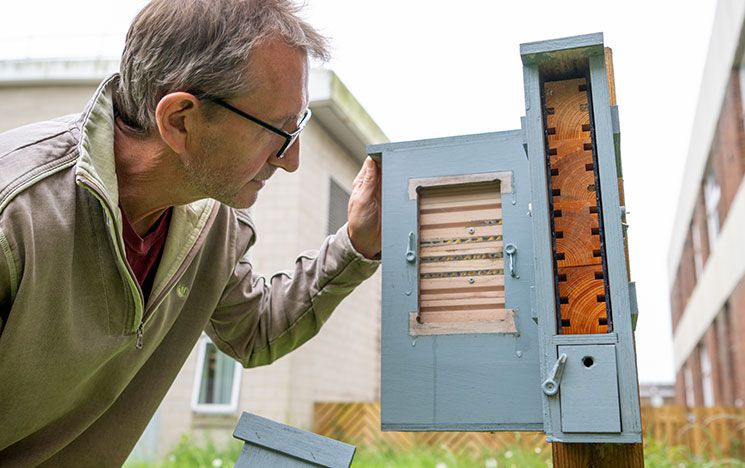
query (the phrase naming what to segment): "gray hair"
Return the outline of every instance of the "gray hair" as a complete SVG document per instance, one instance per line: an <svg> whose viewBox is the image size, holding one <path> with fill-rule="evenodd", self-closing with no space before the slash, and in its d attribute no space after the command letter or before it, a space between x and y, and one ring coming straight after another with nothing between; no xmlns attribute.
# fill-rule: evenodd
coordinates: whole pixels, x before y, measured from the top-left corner
<svg viewBox="0 0 745 468"><path fill-rule="evenodd" d="M254 49L264 41L277 38L317 59L325 61L329 58L327 39L297 15L301 9L290 0L153 0L138 13L128 31L120 65L120 75L114 96L115 107L120 118L136 134L149 135L156 129L155 110L161 98L171 92L196 90L224 98L229 98L251 91L250 60Z"/></svg>

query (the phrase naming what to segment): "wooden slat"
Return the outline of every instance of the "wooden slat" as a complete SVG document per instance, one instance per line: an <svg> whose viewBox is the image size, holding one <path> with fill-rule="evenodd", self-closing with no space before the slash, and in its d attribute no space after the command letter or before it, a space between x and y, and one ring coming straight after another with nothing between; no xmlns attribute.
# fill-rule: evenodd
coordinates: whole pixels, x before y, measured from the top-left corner
<svg viewBox="0 0 745 468"><path fill-rule="evenodd" d="M604 332L608 331L607 323L608 319L605 298L605 287L602 275L602 265L558 268L559 284L559 293L560 301L565 300L568 304L560 304L562 315L562 333L567 334L583 334ZM570 313L571 310L581 310L582 314ZM600 278L595 277L600 274Z"/></svg>
<svg viewBox="0 0 745 468"><path fill-rule="evenodd" d="M520 447L531 453L542 454L547 460L550 455L549 447L545 440L545 435L540 432L521 433L499 432L381 432L380 404L376 402L352 403L326 402L315 402L314 407L313 431L318 434L365 448L393 451L399 453L409 453L414 447L435 448L446 447L455 454L468 453L478 457L486 451Z"/></svg>
<svg viewBox="0 0 745 468"><path fill-rule="evenodd" d="M483 226L478 226L441 228L425 229L420 231L420 238L421 242L426 242L435 239L453 239L457 238L502 235L502 225Z"/></svg>
<svg viewBox="0 0 745 468"><path fill-rule="evenodd" d="M459 298L438 298L422 299L420 303L420 310L454 310L467 309L470 307L482 309L499 305L504 306L504 294L502 293L500 297L470 297L466 300Z"/></svg>
<svg viewBox="0 0 745 468"><path fill-rule="evenodd" d="M420 273L452 272L493 269L503 269L504 265L504 261L501 259L468 260L470 261L453 261L426 263L420 263Z"/></svg>
<svg viewBox="0 0 745 468"><path fill-rule="evenodd" d="M579 90L581 86L587 85L584 78L577 79L549 82L545 83L545 109L553 109L553 112L547 111L546 120L547 129L555 128L555 133L548 132L549 147L554 140L565 140L589 137L589 133L581 128L589 123L588 98L586 92Z"/></svg>
<svg viewBox="0 0 745 468"><path fill-rule="evenodd" d="M408 452L414 447L425 447L438 448L444 446L454 453L466 452L480 454L487 450L497 450L515 447L534 453L540 453L548 457L551 452L542 432L527 433L497 432L381 432L380 427L380 405L376 402L315 402L314 408L313 432L361 447L391 450L398 453ZM694 455L721 460L725 466L728 459L745 459L745 448L742 443L745 438L745 408L727 407L713 407L709 408L676 406L651 407L642 406L643 432L665 447L686 446ZM564 450L555 455L565 462L564 466L577 460L564 458L569 455L586 460L587 452L567 454ZM625 453L618 453L619 447L614 447L619 460L606 463L622 463ZM591 444L560 444L586 447ZM633 444L624 444L634 453ZM597 464L593 466L617 466L612 464ZM594 457L606 457L601 453L594 453ZM570 466L588 466L579 464ZM554 459L554 466L559 466Z"/></svg>
<svg viewBox="0 0 745 468"><path fill-rule="evenodd" d="M441 188L427 188L419 191L419 282L419 313L415 325L503 321L511 317L505 308L504 297L504 255L503 251L501 197L497 183Z"/></svg>
<svg viewBox="0 0 745 468"><path fill-rule="evenodd" d="M504 302L504 288L479 288L467 287L465 288L456 288L446 289L434 294L420 294L420 300L423 305L430 301L440 299L454 299L463 300L471 298L501 298L500 302Z"/></svg>
<svg viewBox="0 0 745 468"><path fill-rule="evenodd" d="M438 290L441 293L445 293L450 290L455 289L468 289L472 288L479 289L486 287L500 288L504 289L504 277L503 276L477 276L473 277L443 278L422 279L420 282L420 294L431 294Z"/></svg>
<svg viewBox="0 0 745 468"><path fill-rule="evenodd" d="M604 50L607 80L609 88L609 102L611 106L616 106L616 94L614 73L614 69L612 55L613 57L612 49L609 47L605 47Z"/></svg>
<svg viewBox="0 0 745 468"><path fill-rule="evenodd" d="M477 322L502 321L508 318L503 302L502 304L494 304L490 309L462 309L443 311L422 310L420 314L421 322L426 323Z"/></svg>
<svg viewBox="0 0 745 468"><path fill-rule="evenodd" d="M429 245L421 246L420 249L420 257L425 257L441 255L458 254L470 254L482 252L497 252L501 251L502 245L501 239L487 242L452 244Z"/></svg>
<svg viewBox="0 0 745 468"><path fill-rule="evenodd" d="M477 209L469 210L465 210L462 208L456 208L455 211L430 211L420 210L420 227L424 229L443 224L462 223L489 221L493 224L497 224L497 220L501 220L502 216L501 209L497 208L498 204L493 204L493 207L487 208L481 208L482 205L476 206Z"/></svg>

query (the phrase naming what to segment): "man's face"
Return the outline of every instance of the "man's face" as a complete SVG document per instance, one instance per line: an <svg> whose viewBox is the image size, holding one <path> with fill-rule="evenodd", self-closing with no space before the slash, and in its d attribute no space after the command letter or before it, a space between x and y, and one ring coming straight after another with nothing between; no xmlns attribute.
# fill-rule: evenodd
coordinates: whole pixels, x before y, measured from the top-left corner
<svg viewBox="0 0 745 468"><path fill-rule="evenodd" d="M275 157L284 142L284 138L226 109L216 106L212 111L212 118L204 120L204 131L195 136L192 153L183 159L189 182L193 189L199 193L234 207L243 208L250 206L256 201L258 192L278 167L290 172L296 170L299 164L299 137L286 152L282 159ZM251 94L227 100L229 104L274 126L289 132L294 131L298 120L308 106L308 62L306 54L279 41L270 41L260 46L255 50L251 65L255 86Z"/></svg>

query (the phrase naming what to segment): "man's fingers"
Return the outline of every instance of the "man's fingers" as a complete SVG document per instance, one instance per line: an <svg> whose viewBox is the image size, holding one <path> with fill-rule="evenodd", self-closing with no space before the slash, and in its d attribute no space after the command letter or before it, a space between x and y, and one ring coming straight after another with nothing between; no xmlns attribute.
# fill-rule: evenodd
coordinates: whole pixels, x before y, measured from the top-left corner
<svg viewBox="0 0 745 468"><path fill-rule="evenodd" d="M364 173L362 183L365 189L369 190L370 188L374 188L377 184L378 177L379 177L377 164L370 158L368 157L365 162L364 167Z"/></svg>
<svg viewBox="0 0 745 468"><path fill-rule="evenodd" d="M368 164L364 163L361 169L356 176L353 182L353 189L357 189L363 182L365 175L367 171L367 165Z"/></svg>

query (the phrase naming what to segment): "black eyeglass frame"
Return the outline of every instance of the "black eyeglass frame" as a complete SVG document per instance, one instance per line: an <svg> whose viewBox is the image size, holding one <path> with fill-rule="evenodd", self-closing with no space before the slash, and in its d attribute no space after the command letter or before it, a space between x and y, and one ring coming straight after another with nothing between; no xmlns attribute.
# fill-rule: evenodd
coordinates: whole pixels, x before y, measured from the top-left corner
<svg viewBox="0 0 745 468"><path fill-rule="evenodd" d="M307 124L312 115L311 109L307 108L303 116L297 124L297 129L292 132L288 132L280 128L274 126L260 119L237 108L228 103L221 98L198 92L191 92L189 93L200 99L208 100L262 127L267 130L272 132L284 138L285 142L278 151L276 155L277 159L282 159L285 155L286 151L291 147Z"/></svg>

